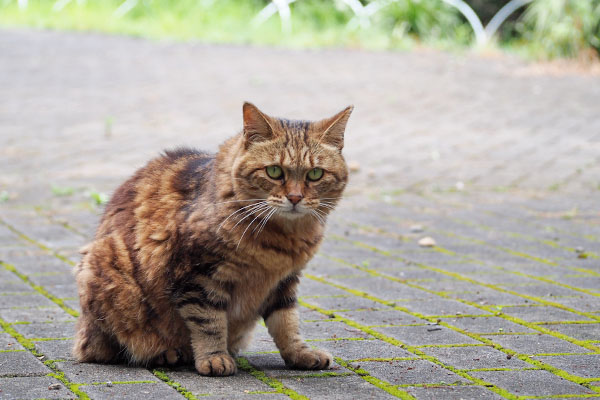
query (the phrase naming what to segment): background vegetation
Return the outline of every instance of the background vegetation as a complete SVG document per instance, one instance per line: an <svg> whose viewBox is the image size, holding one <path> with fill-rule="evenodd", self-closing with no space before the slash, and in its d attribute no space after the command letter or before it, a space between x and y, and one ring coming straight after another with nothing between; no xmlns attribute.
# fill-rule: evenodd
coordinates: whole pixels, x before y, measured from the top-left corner
<svg viewBox="0 0 600 400"><path fill-rule="evenodd" d="M429 46L445 48L465 48L475 43L473 29L458 9L441 0L392 0L367 20L360 20L345 0L298 0L291 4L290 31L286 32L277 13L258 25L255 18L270 1L266 0L142 0L126 2L119 0L0 0L0 25L110 32L129 34L155 38L193 39L212 42L251 43L300 47L338 46L378 49L410 48L416 46ZM586 56L596 58L600 49L600 0L533 0L530 4L517 10L501 27L493 41L495 45L536 58L577 57ZM508 0L466 0L485 25ZM364 7L376 0L360 0Z"/></svg>

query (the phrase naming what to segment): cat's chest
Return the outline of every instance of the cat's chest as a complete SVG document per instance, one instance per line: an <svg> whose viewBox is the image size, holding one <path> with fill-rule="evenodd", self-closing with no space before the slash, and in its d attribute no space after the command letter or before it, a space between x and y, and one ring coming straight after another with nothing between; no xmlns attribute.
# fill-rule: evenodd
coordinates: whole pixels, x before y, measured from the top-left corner
<svg viewBox="0 0 600 400"><path fill-rule="evenodd" d="M231 301L228 310L228 319L238 321L252 319L256 318L261 306L265 303L276 288L280 281L292 272L287 270L269 271L258 269L252 271L247 271L243 276L243 280L234 286L231 295Z"/></svg>

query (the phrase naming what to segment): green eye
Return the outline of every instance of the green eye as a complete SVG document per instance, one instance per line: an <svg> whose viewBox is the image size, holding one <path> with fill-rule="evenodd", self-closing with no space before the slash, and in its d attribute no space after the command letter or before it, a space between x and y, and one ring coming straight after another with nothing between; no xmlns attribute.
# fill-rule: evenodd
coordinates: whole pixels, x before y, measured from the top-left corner
<svg viewBox="0 0 600 400"><path fill-rule="evenodd" d="M312 181L316 181L320 179L323 175L323 170L320 168L315 168L311 170L310 170L307 175L307 178Z"/></svg>
<svg viewBox="0 0 600 400"><path fill-rule="evenodd" d="M268 176L273 179L281 179L283 176L283 171L281 167L277 166L269 166L265 168Z"/></svg>

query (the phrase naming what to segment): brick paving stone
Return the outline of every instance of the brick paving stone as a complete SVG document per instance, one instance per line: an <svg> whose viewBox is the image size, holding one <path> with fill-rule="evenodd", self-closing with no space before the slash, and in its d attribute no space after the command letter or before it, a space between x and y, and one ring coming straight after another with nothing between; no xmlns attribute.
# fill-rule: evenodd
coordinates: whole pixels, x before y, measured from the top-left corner
<svg viewBox="0 0 600 400"><path fill-rule="evenodd" d="M336 315L344 317L361 324L369 326L384 325L395 325L418 324L425 324L427 321L404 312L390 309L376 310L368 309L370 310L352 311L342 311L336 312ZM404 303L398 303L403 306L404 306Z"/></svg>
<svg viewBox="0 0 600 400"><path fill-rule="evenodd" d="M289 399L289 397L283 394L279 393L259 393L255 394L249 393L250 394L238 395L226 395L204 396L203 395L202 400L278 400Z"/></svg>
<svg viewBox="0 0 600 400"><path fill-rule="evenodd" d="M59 322L74 321L75 318L53 303L51 305L39 307L23 307L7 309L0 309L0 317L6 321L11 323L18 322L38 323L51 322Z"/></svg>
<svg viewBox="0 0 600 400"><path fill-rule="evenodd" d="M250 354L244 355L253 366L261 370L269 377L299 377L327 371L310 371L291 369L285 366L284 362L279 353L275 354ZM338 364L334 361L331 369L335 372L348 372L348 370ZM318 343L310 343L316 347L320 347Z"/></svg>
<svg viewBox="0 0 600 400"><path fill-rule="evenodd" d="M403 389L419 400L436 400L440 399L455 400L472 400L487 399L494 400L505 399L501 396L484 387L478 386L454 386L432 385L431 386L419 387L408 387Z"/></svg>
<svg viewBox="0 0 600 400"><path fill-rule="evenodd" d="M530 368L533 366L514 357L508 359L506 354L502 352L486 346L471 346L469 347L430 347L420 349L425 353L432 356L446 364L451 365L459 369L505 368L514 369Z"/></svg>
<svg viewBox="0 0 600 400"><path fill-rule="evenodd" d="M41 250L30 245L30 247L6 252L2 257L3 261L13 265L22 273L26 275L35 273L62 272L68 273L72 272L72 267L67 264L63 261Z"/></svg>
<svg viewBox="0 0 600 400"><path fill-rule="evenodd" d="M399 340L408 345L414 346L427 345L465 344L478 344L481 343L465 335L441 326L436 326L426 325L424 326L410 326L388 327L378 327L372 329Z"/></svg>
<svg viewBox="0 0 600 400"><path fill-rule="evenodd" d="M337 340L333 341L314 342L310 344L314 346L330 352L333 356L348 360L376 358L415 357L415 355L401 348L379 340Z"/></svg>
<svg viewBox="0 0 600 400"><path fill-rule="evenodd" d="M598 304L597 297L585 295L580 296L567 298L558 298L554 300L554 301L570 308L577 311L583 312L596 313L600 312L600 304Z"/></svg>
<svg viewBox="0 0 600 400"><path fill-rule="evenodd" d="M587 353L590 351L584 348L552 336L545 335L541 334L529 335L496 335L492 336L482 335L506 348L517 352L526 354L567 353Z"/></svg>
<svg viewBox="0 0 600 400"><path fill-rule="evenodd" d="M148 381L160 382L151 372L144 368L121 365L109 365L103 364L81 363L69 361L56 362L57 367L64 372L67 379L74 383L85 383L90 384L94 383L113 382Z"/></svg>
<svg viewBox="0 0 600 400"><path fill-rule="evenodd" d="M31 287L22 281L19 277L4 269L0 269L0 290L3 294L19 292L30 292L32 291Z"/></svg>
<svg viewBox="0 0 600 400"><path fill-rule="evenodd" d="M0 377L25 376L43 375L52 372L47 367L29 352L22 352L8 352L0 353Z"/></svg>
<svg viewBox="0 0 600 400"><path fill-rule="evenodd" d="M14 307L51 306L55 305L51 301L42 295L34 291L26 292L14 294L7 293L7 294L0 296L0 309L12 308Z"/></svg>
<svg viewBox="0 0 600 400"><path fill-rule="evenodd" d="M596 378L600 381L600 354L588 354L584 355L554 356L547 356L533 357L538 360L566 371L571 374L585 378Z"/></svg>
<svg viewBox="0 0 600 400"><path fill-rule="evenodd" d="M507 293L506 293L483 287L474 287L470 292L454 293L449 294L449 296L482 305L528 305L535 304L532 300Z"/></svg>
<svg viewBox="0 0 600 400"><path fill-rule="evenodd" d="M46 377L24 377L0 378L0 396L3 400L44 398L45 399L72 399L76 397L73 393L66 388L61 382L54 378L45 376ZM59 389L49 390L50 385L58 385Z"/></svg>
<svg viewBox="0 0 600 400"><path fill-rule="evenodd" d="M112 384L111 386L103 385L80 386L80 390L88 395L93 399L129 399L133 400L142 398L150 400L157 400L184 399L184 397L173 388L163 383L135 383L133 384Z"/></svg>
<svg viewBox="0 0 600 400"><path fill-rule="evenodd" d="M44 359L57 360L61 360L76 361L72 354L73 340L69 339L70 340L56 340L38 341L34 342L37 351L42 354L47 358Z"/></svg>
<svg viewBox="0 0 600 400"><path fill-rule="evenodd" d="M302 395L306 396L311 399L335 399L344 400L351 396L352 398L369 399L390 399L397 398L356 376L344 376L342 377L297 378L297 379L292 378L282 379L282 383Z"/></svg>
<svg viewBox="0 0 600 400"><path fill-rule="evenodd" d="M521 333L536 332L536 331L523 325L517 324L499 317L461 317L463 318L445 319L443 320L454 326L472 333L513 333L517 332Z"/></svg>
<svg viewBox="0 0 600 400"><path fill-rule="evenodd" d="M440 298L434 298L429 300L413 301L402 303L402 306L408 309L409 311L426 315L435 315L439 316L456 315L477 315L490 314L488 312L469 305L464 304L457 301Z"/></svg>
<svg viewBox="0 0 600 400"><path fill-rule="evenodd" d="M165 371L170 379L181 384L187 390L196 396L213 395L227 395L231 396L238 395L242 395L249 392L259 391L263 392L273 390L270 386L258 380L248 373L240 370L235 376L225 377L217 379L201 376L194 370L188 369L180 371Z"/></svg>
<svg viewBox="0 0 600 400"><path fill-rule="evenodd" d="M540 325L547 329L561 333L573 338L581 340L591 340L600 341L600 323L596 323L592 324L558 324Z"/></svg>
<svg viewBox="0 0 600 400"><path fill-rule="evenodd" d="M306 278L301 278L298 294L301 296L344 296L348 295L348 293L340 289L327 285L323 283Z"/></svg>
<svg viewBox="0 0 600 400"><path fill-rule="evenodd" d="M408 385L417 383L422 384L467 383L467 380L440 366L425 360L408 360L406 361L374 362L360 362L361 368L369 372L371 375L384 380L394 385Z"/></svg>
<svg viewBox="0 0 600 400"><path fill-rule="evenodd" d="M502 312L508 315L530 322L555 321L591 321L590 318L554 307L546 306L539 306L531 307L508 307L503 309Z"/></svg>
<svg viewBox="0 0 600 400"><path fill-rule="evenodd" d="M300 331L305 339L327 339L350 338L354 338L367 339L372 337L370 335L356 328L347 325L341 322L333 321L327 321L323 322L300 322Z"/></svg>
<svg viewBox="0 0 600 400"><path fill-rule="evenodd" d="M315 305L326 310L334 311L337 310L376 310L390 308L385 305L365 298L352 295L346 295L342 297L311 297L303 298L303 300L310 304Z"/></svg>
<svg viewBox="0 0 600 400"><path fill-rule="evenodd" d="M520 396L548 396L590 394L594 394L593 391L582 386L542 370L527 370L523 371L484 371L470 372L471 375L496 385L507 390L513 394Z"/></svg>
<svg viewBox="0 0 600 400"><path fill-rule="evenodd" d="M14 328L20 333L27 338L72 338L75 333L75 322L58 322L56 323L35 323L19 325L15 325Z"/></svg>
<svg viewBox="0 0 600 400"><path fill-rule="evenodd" d="M19 342L11 336L8 334L4 332L0 332L0 351L7 350L22 350L23 348Z"/></svg>

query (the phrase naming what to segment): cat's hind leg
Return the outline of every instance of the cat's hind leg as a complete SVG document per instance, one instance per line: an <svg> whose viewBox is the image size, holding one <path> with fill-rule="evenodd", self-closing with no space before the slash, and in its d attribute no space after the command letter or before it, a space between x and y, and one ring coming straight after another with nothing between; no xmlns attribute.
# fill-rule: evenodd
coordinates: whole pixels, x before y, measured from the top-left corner
<svg viewBox="0 0 600 400"><path fill-rule="evenodd" d="M113 363L123 361L122 354L122 348L114 338L102 331L92 318L85 313L81 313L76 326L76 331L75 340L73 348L73 353L76 359L80 362L88 362Z"/></svg>
<svg viewBox="0 0 600 400"><path fill-rule="evenodd" d="M161 366L165 365L169 366L184 365L190 364L193 360L193 357L191 347L188 349L179 348L177 349L169 349L153 359L150 363L150 365L156 365Z"/></svg>

